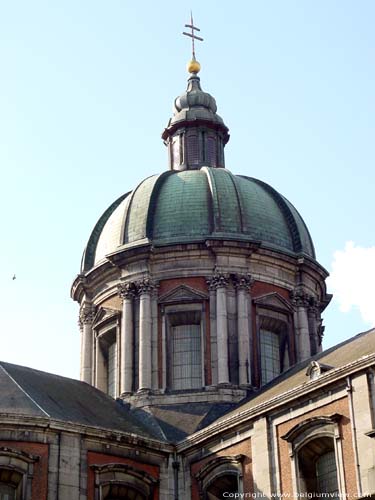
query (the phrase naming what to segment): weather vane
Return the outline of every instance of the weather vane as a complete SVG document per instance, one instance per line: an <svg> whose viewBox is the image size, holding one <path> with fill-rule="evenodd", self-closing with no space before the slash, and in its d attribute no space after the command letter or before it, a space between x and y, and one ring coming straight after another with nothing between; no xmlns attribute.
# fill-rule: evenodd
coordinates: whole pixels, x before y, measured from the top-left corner
<svg viewBox="0 0 375 500"><path fill-rule="evenodd" d="M195 26L194 27L192 11L191 13L190 24L185 24L185 28L186 27L191 29L191 33L185 32L183 32L183 35L185 35L191 38L192 42L192 60L188 65L188 71L191 73L198 73L200 69L200 65L197 60L196 62L195 51L195 40L203 41L203 38L200 37L195 34L195 31L200 31L200 29Z"/></svg>

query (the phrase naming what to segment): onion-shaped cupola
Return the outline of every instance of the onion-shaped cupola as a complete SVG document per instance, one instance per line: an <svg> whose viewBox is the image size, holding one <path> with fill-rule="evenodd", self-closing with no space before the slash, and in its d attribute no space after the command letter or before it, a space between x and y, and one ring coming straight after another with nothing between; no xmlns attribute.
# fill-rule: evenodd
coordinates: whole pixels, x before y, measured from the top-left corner
<svg viewBox="0 0 375 500"><path fill-rule="evenodd" d="M217 107L215 99L208 93L202 90L199 77L200 65L193 54L193 58L188 64L187 69L190 74L186 91L174 100L173 115L163 133L162 137L169 151L169 169L178 171L199 169L204 166L219 168L225 168L224 147L229 139L228 129L223 120L217 113Z"/></svg>

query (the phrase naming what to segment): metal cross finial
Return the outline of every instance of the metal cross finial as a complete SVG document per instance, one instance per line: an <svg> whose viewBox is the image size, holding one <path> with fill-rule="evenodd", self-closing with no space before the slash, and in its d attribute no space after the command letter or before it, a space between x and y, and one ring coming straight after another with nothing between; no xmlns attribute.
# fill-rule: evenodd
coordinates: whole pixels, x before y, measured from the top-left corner
<svg viewBox="0 0 375 500"><path fill-rule="evenodd" d="M183 32L183 36L184 35L191 37L192 41L192 54L194 61L195 59L195 40L203 41L203 38L196 36L194 32L196 31L200 31L200 29L194 26L192 13L191 11L191 15L190 24L185 24L185 27L187 27L191 29L191 33Z"/></svg>

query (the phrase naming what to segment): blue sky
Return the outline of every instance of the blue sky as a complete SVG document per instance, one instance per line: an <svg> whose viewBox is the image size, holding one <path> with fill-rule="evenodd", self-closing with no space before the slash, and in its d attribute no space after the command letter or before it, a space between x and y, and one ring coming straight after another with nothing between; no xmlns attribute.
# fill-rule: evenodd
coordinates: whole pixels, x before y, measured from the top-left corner
<svg viewBox="0 0 375 500"><path fill-rule="evenodd" d="M0 263L1 345L0 359L74 377L78 376L79 357L78 306L69 299L70 284L79 270L81 255L95 221L114 199L133 188L144 177L165 170L168 156L159 136L170 117L173 99L184 90L187 76L185 66L190 56L189 40L181 35L190 10L182 2L67 0L63 2L14 0L0 3L0 77L1 259ZM371 326L375 321L371 275L375 280L374 203L375 29L375 3L371 1L238 1L228 2L191 0L190 4L204 40L197 48L197 57L202 64L201 79L203 88L215 96L219 112L230 129L231 139L226 148L226 165L232 172L260 178L275 187L297 207L311 231L320 263L330 271L336 258L333 286L342 302L334 301L325 314L326 348Z"/></svg>

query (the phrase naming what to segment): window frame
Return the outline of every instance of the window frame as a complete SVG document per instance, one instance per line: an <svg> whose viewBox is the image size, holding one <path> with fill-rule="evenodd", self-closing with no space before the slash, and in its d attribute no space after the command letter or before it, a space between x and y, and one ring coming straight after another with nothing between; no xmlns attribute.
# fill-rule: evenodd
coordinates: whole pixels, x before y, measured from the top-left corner
<svg viewBox="0 0 375 500"><path fill-rule="evenodd" d="M300 453L312 442L324 438L328 438L332 440L332 448L335 453L337 476L338 492L338 496L346 496L345 479L343 461L342 438L341 434L340 423L342 418L341 414L336 413L329 416L322 416L312 417L296 425L287 432L282 438L288 442L292 473L293 491L294 494L306 493L301 490L301 474L299 462Z"/></svg>
<svg viewBox="0 0 375 500"><path fill-rule="evenodd" d="M208 499L207 490L216 480L223 476L230 475L234 475L237 477L238 493L244 493L243 488L243 462L246 457L242 453L234 456L223 456L214 458L199 470L199 472L194 476L198 483L200 498L206 500Z"/></svg>
<svg viewBox="0 0 375 500"><path fill-rule="evenodd" d="M32 483L34 471L34 465L41 457L7 447L0 447L0 470L4 470L18 473L20 477L18 484L16 486L16 493L15 500L32 500Z"/></svg>
<svg viewBox="0 0 375 500"><path fill-rule="evenodd" d="M163 306L165 334L166 374L166 388L168 392L178 393L187 391L188 392L193 392L201 390L205 385L205 365L204 361L205 357L205 310L204 303L187 303L183 304L176 304ZM172 360L173 354L172 341L173 343L172 335L173 335L172 331L171 316L177 314L181 314L200 311L200 350L201 368L200 372L201 378L201 386L194 388L177 389L173 388Z"/></svg>
<svg viewBox="0 0 375 500"><path fill-rule="evenodd" d="M151 500L154 496L154 491L159 481L143 470L139 470L134 467L127 464L111 462L113 463L101 464L94 464L90 466L95 474L95 487L94 500L105 500L103 496L103 487L110 485L120 485L132 488L144 496L145 500Z"/></svg>

